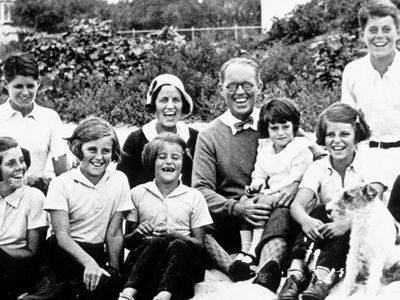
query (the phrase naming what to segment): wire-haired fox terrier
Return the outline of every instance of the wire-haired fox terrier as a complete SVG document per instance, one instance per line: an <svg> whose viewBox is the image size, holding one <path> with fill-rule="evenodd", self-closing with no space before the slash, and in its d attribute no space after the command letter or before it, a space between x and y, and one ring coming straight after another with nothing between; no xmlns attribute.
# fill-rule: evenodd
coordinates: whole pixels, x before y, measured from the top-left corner
<svg viewBox="0 0 400 300"><path fill-rule="evenodd" d="M341 198L330 202L326 207L331 213L334 222L351 222L350 249L346 261L346 273L338 293L342 296L348 296L352 294L360 283L365 286L365 294L369 296L374 296L378 293L385 270L389 270L394 268L399 269L400 253L400 246L395 246L396 237L397 233L394 219L386 207L377 196L377 192L370 184L363 186L356 186L346 190Z"/></svg>

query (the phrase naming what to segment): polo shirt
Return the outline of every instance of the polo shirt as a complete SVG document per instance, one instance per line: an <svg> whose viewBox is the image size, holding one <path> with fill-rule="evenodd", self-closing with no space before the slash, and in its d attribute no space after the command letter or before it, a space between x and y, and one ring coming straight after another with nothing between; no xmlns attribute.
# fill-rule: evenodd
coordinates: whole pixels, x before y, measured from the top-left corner
<svg viewBox="0 0 400 300"><path fill-rule="evenodd" d="M317 197L317 205L324 205L333 200L335 200L342 196L344 188L347 188L359 184L364 184L373 182L382 183L384 176L377 166L373 166L373 161L368 153L364 152L358 152L357 151L352 163L347 168L345 174L343 183L340 175L332 166L330 158L330 154L312 163L305 173L298 189L305 188L312 190Z"/></svg>
<svg viewBox="0 0 400 300"><path fill-rule="evenodd" d="M257 156L256 161L252 175L252 185L258 186L262 184L264 188L267 180L268 188L264 193L273 193L277 192L282 188L298 180L300 182L306 169L313 161L313 156L308 147L311 146L311 142L303 137L295 137L281 152L276 153L271 139L259 139L259 145L257 151Z"/></svg>
<svg viewBox="0 0 400 300"><path fill-rule="evenodd" d="M30 230L48 226L48 220L47 215L43 208L45 197L43 193L37 189L27 186L22 186L14 191L13 193L4 198L0 197L0 245L9 249L20 249L26 247L27 241L27 230Z"/></svg>
<svg viewBox="0 0 400 300"><path fill-rule="evenodd" d="M207 225L212 223L212 219L208 210L206 201L202 194L197 190L180 183L179 186L166 197L163 197L161 193L158 189L154 180L135 187L131 190L131 194L134 207L127 216L128 221L141 223L147 221L156 227L161 226L166 226L168 232L176 232L188 237L191 235L191 229Z"/></svg>
<svg viewBox="0 0 400 300"><path fill-rule="evenodd" d="M386 72L381 77L378 71L373 68L369 54L348 64L343 71L341 102L348 104L353 107L362 111L369 126L372 133L371 140L381 142L391 142L400 141L400 86L399 82L400 74L400 52L396 49L393 62Z"/></svg>
<svg viewBox="0 0 400 300"><path fill-rule="evenodd" d="M66 143L62 137L62 123L60 118L54 110L43 107L35 103L32 111L27 116L23 117L21 113L13 109L10 104L10 100L0 106L0 136L10 136L16 139L20 146L29 150L31 158L31 165L26 174L39 175L45 171L47 161L49 156L56 158L67 153L67 148Z"/></svg>
<svg viewBox="0 0 400 300"><path fill-rule="evenodd" d="M48 192L44 207L46 211L50 212L54 210L68 211L70 230L72 239L79 242L96 243L104 243L109 222L115 212L130 211L133 206L130 197L129 185L126 177L122 172L115 170L107 169L101 180L95 186L86 178L78 167L60 175L54 179L50 183Z"/></svg>

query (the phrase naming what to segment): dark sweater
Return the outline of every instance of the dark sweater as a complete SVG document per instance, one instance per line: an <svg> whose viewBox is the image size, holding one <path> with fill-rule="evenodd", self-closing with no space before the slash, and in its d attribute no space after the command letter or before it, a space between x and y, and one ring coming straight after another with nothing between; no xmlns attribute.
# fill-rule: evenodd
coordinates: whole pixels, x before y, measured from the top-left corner
<svg viewBox="0 0 400 300"><path fill-rule="evenodd" d="M130 187L131 188L143 183L154 180L154 170L146 169L143 165L141 158L141 155L145 144L149 142L145 137L142 128L131 133L126 140L123 147L123 153L121 161L117 164L117 169L123 172L127 175ZM191 184L192 160L198 134L198 131L189 127L189 133L190 137L187 144L189 150L190 156L185 152L183 160L182 177L182 182L186 185L190 186Z"/></svg>
<svg viewBox="0 0 400 300"><path fill-rule="evenodd" d="M239 230L237 226L238 220L231 215L232 207L235 202L244 194L244 186L251 184L251 174L253 170L256 158L257 152L259 133L250 129L245 130L233 135L230 127L222 123L219 119L215 119L203 130L199 134L193 165L192 186L200 190L205 197L216 227L224 237L225 241L219 241L224 248L229 252L234 252L239 244L240 247Z"/></svg>

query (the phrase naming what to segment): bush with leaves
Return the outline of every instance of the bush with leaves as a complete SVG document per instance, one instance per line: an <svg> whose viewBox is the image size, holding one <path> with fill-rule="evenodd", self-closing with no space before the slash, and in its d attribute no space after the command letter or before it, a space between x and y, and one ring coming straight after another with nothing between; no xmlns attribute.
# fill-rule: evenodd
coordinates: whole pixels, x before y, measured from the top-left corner
<svg viewBox="0 0 400 300"><path fill-rule="evenodd" d="M148 86L153 78L162 73L173 73L182 79L189 94L193 97L195 106L193 118L210 121L223 107L223 102L217 95L218 71L222 63L239 52L239 46L229 42L219 44L204 38L189 44L172 28L168 27L152 35L135 40L130 36L112 35L111 21L90 20L73 20L68 31L62 34L61 39L46 39L37 34L26 38L23 44L24 50L33 54L38 61L43 80L42 88L38 98L38 102L57 111L63 120L76 122L92 114L104 117L114 124L121 122L137 125L144 124L150 117L143 110Z"/></svg>

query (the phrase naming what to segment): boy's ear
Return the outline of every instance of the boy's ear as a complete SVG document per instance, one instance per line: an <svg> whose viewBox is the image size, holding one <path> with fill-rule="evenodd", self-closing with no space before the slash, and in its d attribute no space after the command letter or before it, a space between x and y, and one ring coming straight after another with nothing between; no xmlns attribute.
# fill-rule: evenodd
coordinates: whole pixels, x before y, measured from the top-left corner
<svg viewBox="0 0 400 300"><path fill-rule="evenodd" d="M7 85L8 85L6 80L3 77L0 82L0 89L1 93L0 94L4 94L7 95L8 93Z"/></svg>

